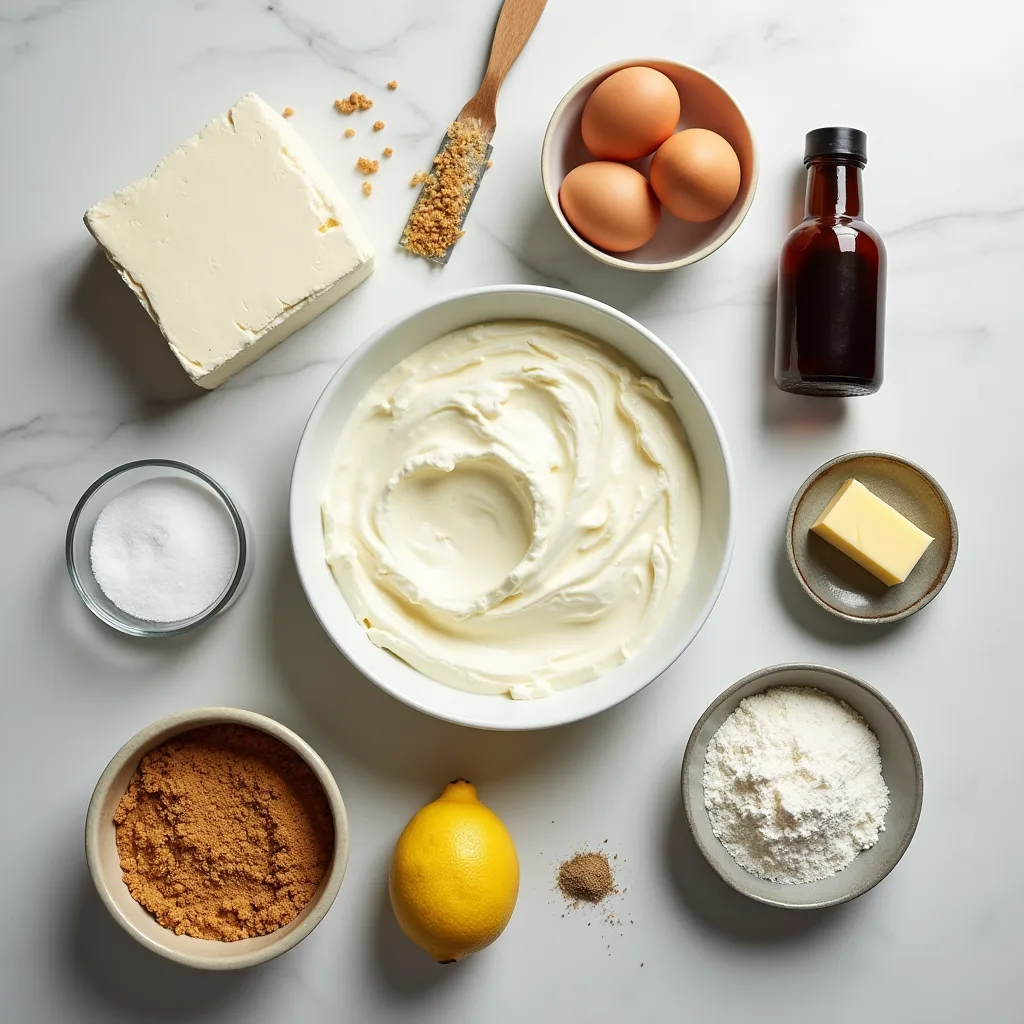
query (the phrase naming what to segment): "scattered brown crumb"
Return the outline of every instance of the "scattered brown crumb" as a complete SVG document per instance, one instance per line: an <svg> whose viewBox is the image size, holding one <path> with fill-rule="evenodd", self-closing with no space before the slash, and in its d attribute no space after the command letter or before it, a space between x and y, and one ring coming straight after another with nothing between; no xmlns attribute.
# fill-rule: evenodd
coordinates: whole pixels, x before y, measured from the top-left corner
<svg viewBox="0 0 1024 1024"><path fill-rule="evenodd" d="M493 160L487 160L485 166L488 170L489 169L494 166L493 165Z"/></svg>
<svg viewBox="0 0 1024 1024"><path fill-rule="evenodd" d="M385 147L383 151L382 150L382 155L386 158L393 156L393 151L391 147Z"/></svg>
<svg viewBox="0 0 1024 1024"><path fill-rule="evenodd" d="M416 187L425 183L431 179L431 175L426 172L420 171L414 172L414 174L410 182L410 187Z"/></svg>
<svg viewBox="0 0 1024 1024"><path fill-rule="evenodd" d="M346 128L344 134L345 138L352 138L356 134L354 129L350 128Z"/></svg>
<svg viewBox="0 0 1024 1024"><path fill-rule="evenodd" d="M339 113L347 115L352 113L357 110L364 111L370 109L373 105L373 101L363 94L358 92L353 91L347 99L335 99L334 106Z"/></svg>
<svg viewBox="0 0 1024 1024"><path fill-rule="evenodd" d="M362 185L362 190L365 196L371 196L373 189L372 183L368 181L364 181Z"/></svg>
<svg viewBox="0 0 1024 1024"><path fill-rule="evenodd" d="M374 132L378 132L382 130L385 126L384 122L380 120L373 122L372 128Z"/></svg>
<svg viewBox="0 0 1024 1024"><path fill-rule="evenodd" d="M447 143L434 158L432 174L419 179L419 173L412 178L412 185L422 182L423 188L403 233L402 243L409 251L428 258L440 259L462 236L461 225L485 159L487 143L478 121L452 122L447 131Z"/></svg>
<svg viewBox="0 0 1024 1024"><path fill-rule="evenodd" d="M293 116L295 112L293 108L289 106L283 109L282 116L285 118L289 118Z"/></svg>
<svg viewBox="0 0 1024 1024"><path fill-rule="evenodd" d="M359 157L356 163L356 168L365 175L376 174L379 169L379 161L369 159L365 157Z"/></svg>
<svg viewBox="0 0 1024 1024"><path fill-rule="evenodd" d="M398 89L398 84L396 80L392 80L387 83L387 88L392 91Z"/></svg>

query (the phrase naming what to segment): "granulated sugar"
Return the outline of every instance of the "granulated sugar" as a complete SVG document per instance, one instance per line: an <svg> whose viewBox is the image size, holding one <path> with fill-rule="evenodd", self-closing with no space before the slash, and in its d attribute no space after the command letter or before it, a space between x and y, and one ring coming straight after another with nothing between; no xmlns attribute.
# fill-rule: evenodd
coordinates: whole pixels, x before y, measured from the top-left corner
<svg viewBox="0 0 1024 1024"><path fill-rule="evenodd" d="M186 479L163 477L144 481L124 490L101 511L93 530L90 553L93 574L105 596L124 612L146 621L166 623L192 618L210 608L223 594L233 576L237 562L238 543L234 525L216 496L198 484Z"/></svg>
<svg viewBox="0 0 1024 1024"><path fill-rule="evenodd" d="M714 832L737 863L757 876L783 883L800 883L827 877L845 868L860 852L876 844L889 804L889 792L882 776L878 739L855 710L818 689L806 687L779 687L745 698L719 729L708 745L703 774L704 798Z"/></svg>

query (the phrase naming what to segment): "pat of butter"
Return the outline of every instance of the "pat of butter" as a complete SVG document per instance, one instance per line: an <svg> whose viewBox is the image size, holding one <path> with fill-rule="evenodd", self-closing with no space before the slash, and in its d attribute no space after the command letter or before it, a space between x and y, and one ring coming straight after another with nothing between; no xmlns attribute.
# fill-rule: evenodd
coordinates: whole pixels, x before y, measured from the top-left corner
<svg viewBox="0 0 1024 1024"><path fill-rule="evenodd" d="M843 485L811 527L811 531L847 555L889 586L904 582L916 565L933 539L855 479L849 479Z"/></svg>
<svg viewBox="0 0 1024 1024"><path fill-rule="evenodd" d="M374 252L339 190L291 125L255 94L250 93L161 162L152 175L92 206L85 215L85 224L159 328L175 356L197 384L212 389L295 331L365 280L373 269Z"/></svg>

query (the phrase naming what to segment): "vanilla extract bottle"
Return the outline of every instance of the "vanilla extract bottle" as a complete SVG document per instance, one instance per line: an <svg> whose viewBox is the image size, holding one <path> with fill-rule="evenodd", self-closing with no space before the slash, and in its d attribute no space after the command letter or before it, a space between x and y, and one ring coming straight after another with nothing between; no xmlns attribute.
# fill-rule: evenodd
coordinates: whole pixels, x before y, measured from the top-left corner
<svg viewBox="0 0 1024 1024"><path fill-rule="evenodd" d="M804 163L807 168L804 219L787 237L779 260L775 363L775 381L782 391L819 396L855 396L875 393L882 384L886 271L886 250L879 234L863 220L862 170L868 161L866 133L853 128L831 127L814 130L806 135Z"/></svg>

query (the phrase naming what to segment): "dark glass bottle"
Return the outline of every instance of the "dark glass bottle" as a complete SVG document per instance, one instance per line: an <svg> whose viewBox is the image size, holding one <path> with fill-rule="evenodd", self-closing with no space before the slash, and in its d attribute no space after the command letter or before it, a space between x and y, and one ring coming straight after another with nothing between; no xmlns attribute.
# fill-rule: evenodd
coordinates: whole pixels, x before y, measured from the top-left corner
<svg viewBox="0 0 1024 1024"><path fill-rule="evenodd" d="M862 219L862 168L867 164L866 135L856 128L820 128L806 135L804 163L808 168L804 219L787 237L779 261L775 375L776 384L784 391L819 396L855 396L875 393L882 384L886 263L886 251L878 233Z"/></svg>

